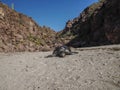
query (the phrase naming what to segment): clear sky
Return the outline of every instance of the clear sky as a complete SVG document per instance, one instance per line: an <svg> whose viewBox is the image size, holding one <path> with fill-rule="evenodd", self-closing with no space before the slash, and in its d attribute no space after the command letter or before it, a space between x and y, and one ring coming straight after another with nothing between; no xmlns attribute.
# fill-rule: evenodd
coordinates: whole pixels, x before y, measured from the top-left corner
<svg viewBox="0 0 120 90"><path fill-rule="evenodd" d="M43 26L44 25L49 27L56 31L59 31L63 29L64 28L67 21L72 19L78 16L79 16L79 15L85 8L93 3L99 1L97 0L0 0L4 3L10 6L11 6L12 2L13 4L14 2L15 10L28 16L33 18L40 26Z"/></svg>

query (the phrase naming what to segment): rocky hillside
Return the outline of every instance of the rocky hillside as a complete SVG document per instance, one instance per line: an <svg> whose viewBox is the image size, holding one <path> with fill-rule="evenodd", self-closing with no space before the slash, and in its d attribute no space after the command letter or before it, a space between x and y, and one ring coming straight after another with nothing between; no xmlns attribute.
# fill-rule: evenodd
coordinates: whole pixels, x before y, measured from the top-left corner
<svg viewBox="0 0 120 90"><path fill-rule="evenodd" d="M28 51L36 51L49 50L53 48L56 45L60 43L62 44L66 44L70 46L77 47L92 46L101 45L112 44L116 44L120 43L120 0L100 0L99 2L95 3L88 7L77 17L72 20L69 20L66 24L66 25L65 29L60 32L56 34L56 32L47 27L42 27L38 25L34 21L32 18L17 12L14 10L8 7L7 5L0 3L0 52L9 52Z"/></svg>
<svg viewBox="0 0 120 90"><path fill-rule="evenodd" d="M76 47L87 46L101 45L112 44L116 44L120 43L120 0L101 0L98 2L93 4L85 9L80 15L81 16L74 18L76 19L70 20L66 23L66 25L65 29L58 34L58 37L65 39L64 42L66 43L66 39L68 43L67 44L68 45Z"/></svg>
<svg viewBox="0 0 120 90"><path fill-rule="evenodd" d="M51 49L54 45L54 41L56 32L47 27L41 27L37 25L38 24L34 22L32 18L27 16L20 13L18 13L14 10L13 10L6 5L1 3L0 4L0 52L6 52L29 51L34 51L47 50Z"/></svg>

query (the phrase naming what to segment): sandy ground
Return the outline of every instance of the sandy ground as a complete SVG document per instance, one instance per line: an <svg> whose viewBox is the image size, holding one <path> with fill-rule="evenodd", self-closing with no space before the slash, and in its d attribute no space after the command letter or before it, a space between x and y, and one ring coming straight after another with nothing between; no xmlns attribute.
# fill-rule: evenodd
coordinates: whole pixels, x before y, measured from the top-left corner
<svg viewBox="0 0 120 90"><path fill-rule="evenodd" d="M31 53L27 52L19 53L6 53L8 54L1 53L0 56L0 90L120 90L120 45L114 45L112 46L108 46L89 48L85 48L74 50L75 51L80 52L78 53L79 54L66 56L65 58L53 57L49 58L45 58L45 56L49 55L53 52L37 52Z"/></svg>

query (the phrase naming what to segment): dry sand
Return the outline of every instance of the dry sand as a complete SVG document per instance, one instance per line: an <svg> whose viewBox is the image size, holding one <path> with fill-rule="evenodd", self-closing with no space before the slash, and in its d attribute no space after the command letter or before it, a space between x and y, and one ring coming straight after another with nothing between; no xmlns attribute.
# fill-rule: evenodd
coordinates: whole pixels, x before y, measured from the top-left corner
<svg viewBox="0 0 120 90"><path fill-rule="evenodd" d="M66 56L65 58L53 57L49 58L45 58L45 56L49 55L53 52L36 52L32 53L28 52L18 53L6 53L8 54L1 53L0 56L0 90L120 90L120 45L114 45L112 46L108 46L89 48L85 48L74 50L80 53L77 53L79 54Z"/></svg>

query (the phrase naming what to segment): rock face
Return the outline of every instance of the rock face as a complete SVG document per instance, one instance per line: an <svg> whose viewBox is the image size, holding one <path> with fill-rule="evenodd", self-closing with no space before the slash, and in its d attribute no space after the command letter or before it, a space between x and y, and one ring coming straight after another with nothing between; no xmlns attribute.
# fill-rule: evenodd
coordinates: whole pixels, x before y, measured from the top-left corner
<svg viewBox="0 0 120 90"><path fill-rule="evenodd" d="M14 10L13 10L6 5L1 3L0 4L0 52L10 52L27 51L36 51L47 50L51 49L54 45L54 41L56 32L47 27L41 27L36 24L31 17L29 17L20 13L18 13Z"/></svg>
<svg viewBox="0 0 120 90"><path fill-rule="evenodd" d="M116 44L120 43L120 0L101 0L97 3L95 3L85 9L80 15L80 16L74 19L67 22L66 25L65 29L61 32L59 36L64 37L66 39L67 36L73 36L75 37L71 40L68 41L70 42L66 44L74 47L89 46L99 45L112 44Z"/></svg>

